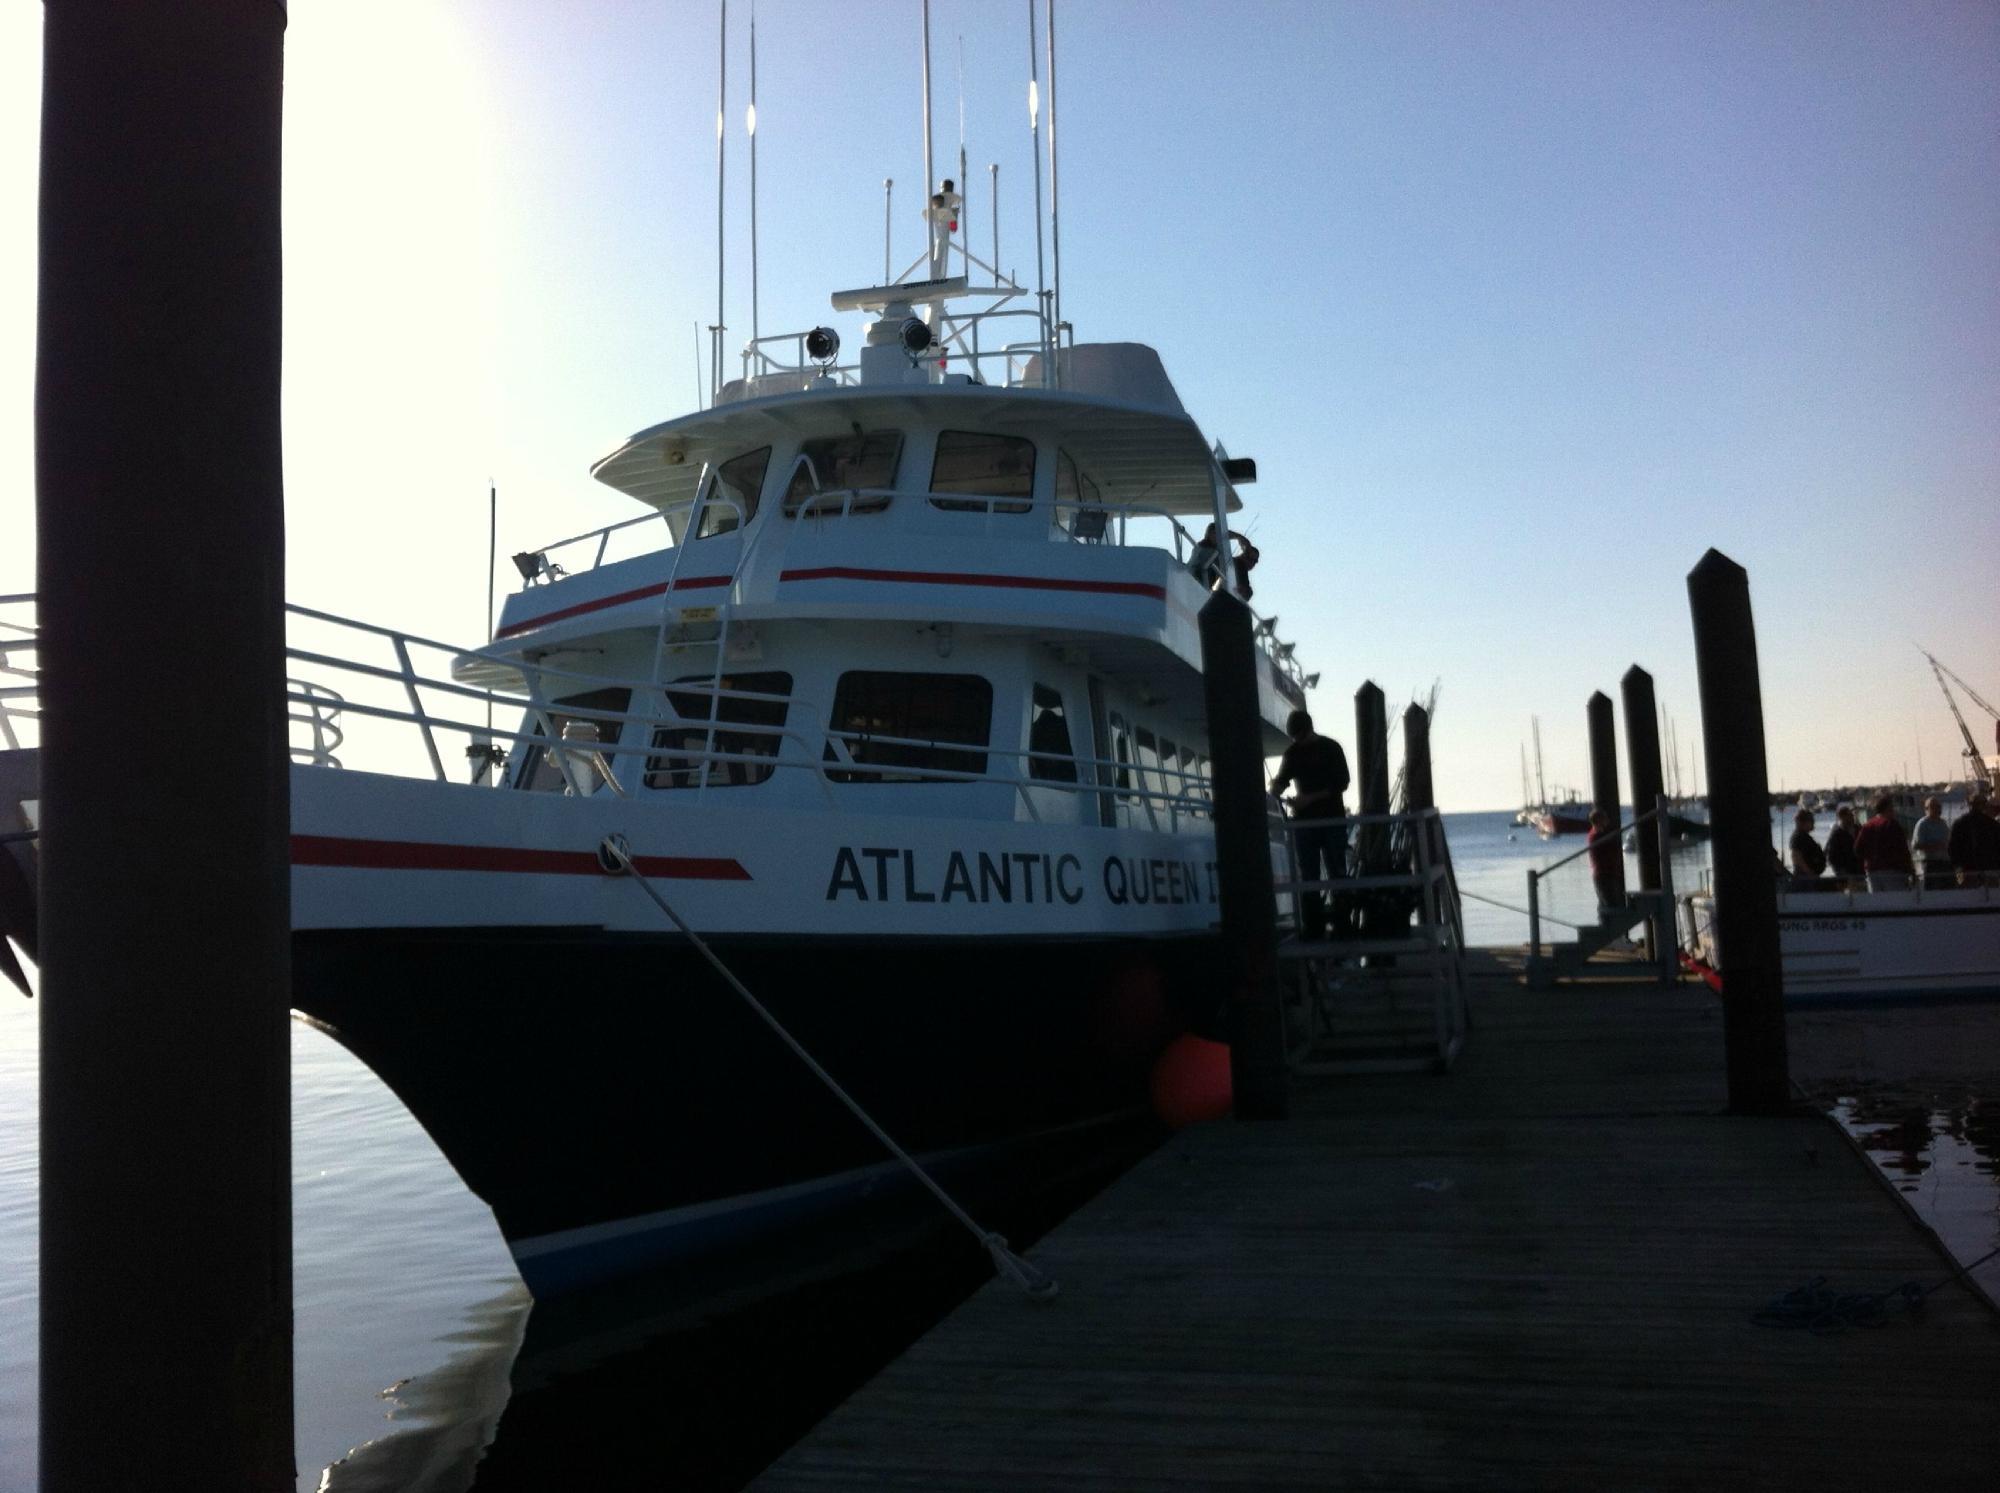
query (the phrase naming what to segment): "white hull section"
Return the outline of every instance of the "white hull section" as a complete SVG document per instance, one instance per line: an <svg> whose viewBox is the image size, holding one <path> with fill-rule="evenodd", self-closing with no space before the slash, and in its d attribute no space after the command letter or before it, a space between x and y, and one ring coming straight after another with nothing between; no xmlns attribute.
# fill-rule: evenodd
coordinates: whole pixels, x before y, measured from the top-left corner
<svg viewBox="0 0 2000 1493"><path fill-rule="evenodd" d="M293 774L294 926L300 930L387 928L584 928L653 933L664 928L658 909L636 889L598 867L597 848L607 836L620 835L640 868L697 931L736 934L1080 939L1204 932L1220 918L1212 835L1205 820L1181 832L866 812L877 785L843 785L837 804L822 812L751 807L740 794L577 797L445 784L348 771L297 767ZM902 797L953 789L887 786Z"/></svg>
<svg viewBox="0 0 2000 1493"><path fill-rule="evenodd" d="M2000 997L2000 889L1987 887L1894 891L1779 892L1778 922L1786 1004L1875 1004L1910 1000ZM1702 960L1715 965L1711 904L1706 894L1690 899Z"/></svg>

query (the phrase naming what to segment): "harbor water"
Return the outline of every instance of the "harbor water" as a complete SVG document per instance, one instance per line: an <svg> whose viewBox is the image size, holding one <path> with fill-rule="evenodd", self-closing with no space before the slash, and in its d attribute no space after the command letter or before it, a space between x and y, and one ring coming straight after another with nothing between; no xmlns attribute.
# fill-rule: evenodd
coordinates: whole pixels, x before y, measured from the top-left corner
<svg viewBox="0 0 2000 1493"><path fill-rule="evenodd" d="M594 1317L532 1309L488 1209L467 1191L420 1128L369 1071L319 1029L294 1021L293 1060L297 1450L300 1489L488 1489L553 1485L735 1487L983 1279L986 1264L968 1240L890 1249L831 1288L806 1268L772 1299L718 1281L705 1311L628 1299L596 1305ZM1970 1005L1815 1014L1791 1019L1793 1073L1802 1090L1841 1122L1962 1262L2000 1243L2000 1007ZM0 1490L30 1489L35 1477L37 1117L35 1005L0 987ZM1501 812L1446 816L1470 943L1514 946L1526 941L1525 874L1568 855L1578 840L1542 841ZM1542 904L1555 940L1595 914L1587 871L1581 858L1547 877ZM1689 844L1674 855L1677 887L1698 887L1707 868L1706 846ZM1976 1272L1987 1293L2000 1297L2000 1260ZM620 1465L624 1446L643 1441L657 1458ZM1079 1174L1066 1197L1076 1202L1104 1178ZM1010 1221L1020 1242L1050 1218Z"/></svg>

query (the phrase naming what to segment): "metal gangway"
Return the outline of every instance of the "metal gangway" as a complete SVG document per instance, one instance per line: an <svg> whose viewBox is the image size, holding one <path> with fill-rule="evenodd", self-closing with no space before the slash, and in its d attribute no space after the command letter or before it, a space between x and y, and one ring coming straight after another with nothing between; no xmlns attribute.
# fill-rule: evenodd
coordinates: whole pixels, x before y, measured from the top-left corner
<svg viewBox="0 0 2000 1493"><path fill-rule="evenodd" d="M1465 946L1461 908L1440 811L1433 807L1398 813L1357 814L1331 820L1273 820L1273 833L1285 846L1290 874L1276 883L1281 908L1291 898L1292 915L1277 948L1286 991L1288 1060L1294 1073L1309 1075L1448 1070L1462 1050L1467 1029ZM1351 874L1313 881L1300 876L1297 831L1342 826L1355 835L1345 857ZM1305 898L1324 895L1330 903L1326 925L1310 937Z"/></svg>

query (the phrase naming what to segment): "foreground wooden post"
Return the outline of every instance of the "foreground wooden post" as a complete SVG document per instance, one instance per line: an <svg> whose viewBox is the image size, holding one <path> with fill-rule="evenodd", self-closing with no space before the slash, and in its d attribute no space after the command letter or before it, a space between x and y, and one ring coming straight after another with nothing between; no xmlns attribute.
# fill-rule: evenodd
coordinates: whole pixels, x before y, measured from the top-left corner
<svg viewBox="0 0 2000 1493"><path fill-rule="evenodd" d="M1624 711L1628 769L1635 817L1659 807L1663 786L1656 703L1652 676L1635 663L1621 679L1621 695ZM1667 827L1664 811L1656 822L1641 827L1636 831L1639 886L1646 893L1658 892L1662 887L1661 845L1668 842L1661 832ZM1656 958L1662 944L1675 936L1670 915L1648 921L1648 954Z"/></svg>
<svg viewBox="0 0 2000 1493"><path fill-rule="evenodd" d="M1786 1037L1760 679L1746 571L1712 548L1688 575L1709 790L1715 901L1715 938L1722 979L1730 1109L1740 1114L1777 1114L1790 1110Z"/></svg>
<svg viewBox="0 0 2000 1493"><path fill-rule="evenodd" d="M1617 763L1613 705L1606 695L1599 691L1593 693L1587 703L1587 716L1593 807L1606 813L1613 831L1620 825L1622 810ZM1610 874L1598 889L1602 900L1608 905L1622 902L1624 891L1623 850L1610 863Z"/></svg>
<svg viewBox="0 0 2000 1493"><path fill-rule="evenodd" d="M1222 938L1229 991L1227 1012L1235 1115L1244 1119L1283 1119L1289 1112L1282 1005L1277 972L1277 926L1263 735L1258 700L1259 667L1250 608L1225 589L1215 591L1199 615L1211 765Z"/></svg>
<svg viewBox="0 0 2000 1493"><path fill-rule="evenodd" d="M276 0L137 5L111 0L45 0L36 433L42 691L40 1480L45 1493L106 1488L288 1490L293 1487L289 1099L289 882L280 425L280 134L284 7Z"/></svg>

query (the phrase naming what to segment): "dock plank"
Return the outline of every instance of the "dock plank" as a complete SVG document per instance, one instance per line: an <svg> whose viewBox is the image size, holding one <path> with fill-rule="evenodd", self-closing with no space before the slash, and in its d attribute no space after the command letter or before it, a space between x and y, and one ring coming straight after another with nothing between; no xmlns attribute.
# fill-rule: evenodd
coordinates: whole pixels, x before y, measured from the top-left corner
<svg viewBox="0 0 2000 1493"><path fill-rule="evenodd" d="M1531 994L1490 966L1477 985L1472 1040L1454 1073L1319 1080L1299 1089L1290 1122L1199 1126L1181 1134L1050 1234L1032 1253L1063 1285L1057 1301L1034 1306L998 1282L977 1293L765 1472L757 1489L1127 1489L1716 1487L1990 1489L2000 1484L2000 1320L1958 1283L1932 1294L1922 1315L1829 1338L1754 1326L1752 1311L1818 1274L1839 1291L1877 1290L1948 1274L1948 1262L1826 1120L1726 1117L1719 1012L1707 991L1602 982Z"/></svg>

